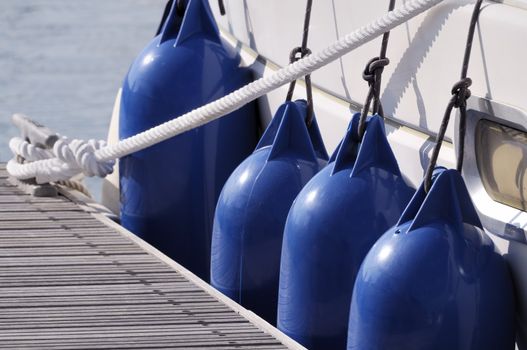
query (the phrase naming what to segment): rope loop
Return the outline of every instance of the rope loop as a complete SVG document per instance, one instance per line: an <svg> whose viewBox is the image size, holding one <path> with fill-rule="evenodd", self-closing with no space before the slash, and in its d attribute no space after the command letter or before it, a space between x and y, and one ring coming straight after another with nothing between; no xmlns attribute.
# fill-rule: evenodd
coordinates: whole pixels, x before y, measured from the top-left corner
<svg viewBox="0 0 527 350"><path fill-rule="evenodd" d="M289 59L291 64L292 64L311 54L311 50L307 46L309 31L309 27L313 0L307 0L304 20L302 42L301 46L295 48L290 52ZM306 124L309 128L312 124L314 113L312 87L311 78L309 74L305 76L307 109L306 116ZM296 80L292 80L290 84L286 97L286 101L291 101L293 96L294 91L296 84Z"/></svg>
<svg viewBox="0 0 527 350"><path fill-rule="evenodd" d="M357 142L361 141L365 133L367 116L372 102L374 103L372 113L384 116L380 96L381 80L384 69L390 62L389 58L385 57L374 57L368 61L363 71L362 76L364 80L368 83L369 89L366 100L362 109L357 130L357 134L355 136Z"/></svg>
<svg viewBox="0 0 527 350"><path fill-rule="evenodd" d="M77 139L69 140L66 138L60 138L55 144L53 148L53 152L59 160L65 163L73 164L83 172L86 176L98 176L103 177L112 172L113 168L114 162L101 162L96 159L95 154L96 151L106 146L106 141L91 139L87 141Z"/></svg>
<svg viewBox="0 0 527 350"><path fill-rule="evenodd" d="M457 157L456 168L461 174L463 166L466 126L467 112L466 108L467 104L466 101L471 96L471 92L469 88L472 84L472 80L467 76L472 48L473 39L483 0L476 0L472 14L467 37L461 72L461 79L454 84L451 90L452 96L445 111L436 140L436 144L434 148L427 168L424 177L424 188L427 193L430 190L433 182L433 173L437 163L439 152L443 142L447 127L451 117L451 113L454 108L459 109L459 120L458 129L459 143L457 149Z"/></svg>
<svg viewBox="0 0 527 350"><path fill-rule="evenodd" d="M51 156L50 152L47 150L33 145L27 141L19 137L13 137L9 142L9 146L13 154L20 157L19 161L24 162L29 161L29 162L41 160L50 158Z"/></svg>
<svg viewBox="0 0 527 350"><path fill-rule="evenodd" d="M472 80L467 77L460 80L454 84L451 90L454 100L454 107L459 108L462 106L466 106L466 102L471 95L471 92L469 88L472 84Z"/></svg>
<svg viewBox="0 0 527 350"><path fill-rule="evenodd" d="M357 142L361 142L363 138L366 128L366 122L371 103L373 103L372 113L385 117L380 99L380 94L382 74L385 68L390 62L386 55L390 35L390 31L386 31L383 35L381 44L381 48L379 56L373 58L368 61L362 75L363 79L368 82L369 90L364 105L362 109L360 118L358 123L357 132L355 136ZM395 0L390 0L388 9L391 13L395 6Z"/></svg>
<svg viewBox="0 0 527 350"><path fill-rule="evenodd" d="M374 86L379 79L384 69L390 62L389 58L385 57L385 58L375 57L370 59L366 65L363 71L362 76L364 80L368 82L369 86Z"/></svg>
<svg viewBox="0 0 527 350"><path fill-rule="evenodd" d="M313 110L312 84L310 75L305 75L307 111L306 116L306 124L309 128L313 120L314 111ZM290 52L289 59L291 64L296 62L312 53L310 49L301 47L296 47ZM291 82L287 95L286 101L291 101L293 96L294 90L296 85L296 81Z"/></svg>
<svg viewBox="0 0 527 350"><path fill-rule="evenodd" d="M299 60L311 54L312 52L309 48L295 47L290 53L289 57L289 61L290 63L294 63Z"/></svg>
<svg viewBox="0 0 527 350"><path fill-rule="evenodd" d="M463 139L465 134L466 106L466 102L471 95L470 87L472 83L471 79L467 77L464 77L454 84L451 90L452 96L446 108L438 134L436 138L436 145L433 150L429 165L425 174L424 185L427 192L430 190L434 179L433 173L436 166L439 153L451 116L452 112L454 108L459 109L460 113L460 122L459 129L460 139ZM456 169L461 172L463 160L463 149L460 144L460 152L457 156L457 162Z"/></svg>

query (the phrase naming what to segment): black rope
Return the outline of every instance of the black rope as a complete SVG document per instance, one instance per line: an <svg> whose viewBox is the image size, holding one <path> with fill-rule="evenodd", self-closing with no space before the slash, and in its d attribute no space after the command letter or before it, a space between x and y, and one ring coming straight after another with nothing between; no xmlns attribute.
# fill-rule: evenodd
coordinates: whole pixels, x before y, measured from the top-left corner
<svg viewBox="0 0 527 350"><path fill-rule="evenodd" d="M369 86L367 97L361 112L361 116L359 120L357 131L357 135L359 142L363 138L365 131L367 118L372 101L373 103L372 113L384 116L384 114L381 103L380 98L381 81L384 68L391 62L386 56L390 33L389 31L383 34L380 55L371 59L367 64L363 72L363 79L367 81ZM389 7L389 11L393 10L395 6L395 0L390 0Z"/></svg>
<svg viewBox="0 0 527 350"><path fill-rule="evenodd" d="M224 1L222 0L218 0L218 4L220 13L223 17L226 13L225 7L224 5Z"/></svg>
<svg viewBox="0 0 527 350"><path fill-rule="evenodd" d="M431 189L433 172L436 166L439 153L445 134L450 119L451 113L454 108L458 108L460 112L459 127L458 131L459 137L459 145L458 149L456 169L460 172L462 171L464 156L464 149L466 129L466 112L467 100L471 94L469 88L473 81L467 77L468 69L475 30L483 0L477 0L474 7L469 28L461 73L461 78L453 87L451 91L452 96L448 104L436 138L436 144L433 150L431 158L425 173L424 186L426 193Z"/></svg>
<svg viewBox="0 0 527 350"><path fill-rule="evenodd" d="M307 46L312 6L313 0L307 0L303 31L302 41L301 46L293 49L290 54L290 63L293 63L306 56L312 53ZM313 108L313 100L312 89L311 76L306 74L305 78L307 103L306 123L309 127L312 122L314 113ZM288 92L286 97L286 101L291 101L292 99L296 84L295 80L290 83Z"/></svg>

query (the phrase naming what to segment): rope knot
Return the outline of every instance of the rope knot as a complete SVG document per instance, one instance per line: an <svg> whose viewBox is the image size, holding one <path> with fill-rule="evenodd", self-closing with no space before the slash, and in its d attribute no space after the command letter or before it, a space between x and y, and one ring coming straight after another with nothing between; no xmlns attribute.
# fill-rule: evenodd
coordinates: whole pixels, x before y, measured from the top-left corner
<svg viewBox="0 0 527 350"><path fill-rule="evenodd" d="M362 76L365 81L367 81L370 86L374 85L383 72L385 66L387 66L391 61L387 58L373 57L375 58L370 59L364 68Z"/></svg>
<svg viewBox="0 0 527 350"><path fill-rule="evenodd" d="M63 137L58 140L55 143L53 147L53 152L56 156L60 160L65 163L71 163L75 162L75 157L72 151L69 146L69 142L71 142L65 137Z"/></svg>
<svg viewBox="0 0 527 350"><path fill-rule="evenodd" d="M96 176L103 177L112 172L114 163L114 161L101 162L96 159L95 152L99 149L106 146L106 142L104 141L91 139L87 141L81 140L73 140L70 145L71 148L75 156L76 163L82 168L85 175L90 176Z"/></svg>
<svg viewBox="0 0 527 350"><path fill-rule="evenodd" d="M93 139L86 141L77 139L69 140L66 138L61 138L54 144L54 154L63 162L67 164L73 165L78 168L82 169L83 173L88 176L98 176L103 177L112 172L115 161L101 162L97 160L94 153L99 149L105 146L107 142L94 140Z"/></svg>
<svg viewBox="0 0 527 350"><path fill-rule="evenodd" d="M306 114L306 124L309 128L312 122L314 113L313 108L312 88L310 75L309 74L305 76L306 90L307 113ZM290 53L289 59L291 64L311 54L311 50L306 47L295 47ZM292 99L296 83L296 81L292 81L287 94L286 101L291 101Z"/></svg>
<svg viewBox="0 0 527 350"><path fill-rule="evenodd" d="M308 55L309 55L312 53L310 49L308 48L303 49L302 47L295 47L290 53L289 57L290 61L290 63L293 63Z"/></svg>
<svg viewBox="0 0 527 350"><path fill-rule="evenodd" d="M460 80L454 84L451 90L452 96L452 100L454 104L454 107L458 108L466 105L467 99L471 96L471 92L469 88L472 84L472 80L468 77Z"/></svg>
<svg viewBox="0 0 527 350"><path fill-rule="evenodd" d="M380 99L380 92L382 73L384 69L391 61L386 57L374 57L368 61L363 71L363 79L368 82L369 88L366 100L361 112L361 117L358 124L356 139L360 142L364 135L366 127L366 121L370 106L373 100L373 108L372 110L373 114L378 114L383 117L384 115Z"/></svg>

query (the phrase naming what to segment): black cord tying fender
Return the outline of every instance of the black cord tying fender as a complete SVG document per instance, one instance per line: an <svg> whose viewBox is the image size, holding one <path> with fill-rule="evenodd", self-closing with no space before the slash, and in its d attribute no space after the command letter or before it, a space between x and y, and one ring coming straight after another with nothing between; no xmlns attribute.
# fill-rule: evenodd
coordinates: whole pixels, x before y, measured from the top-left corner
<svg viewBox="0 0 527 350"><path fill-rule="evenodd" d="M462 171L464 156L464 149L466 129L466 100L470 97L471 93L469 89L472 83L471 79L467 77L468 69L475 30L483 0L477 0L474 7L469 28L461 73L461 79L455 83L451 90L452 96L445 111L436 140L436 144L433 150L427 169L425 173L424 184L425 191L428 192L432 185L432 180L433 172L436 166L438 157L450 118L453 109L458 108L460 112L459 127L458 131L459 137L459 144L458 148L456 169L460 172Z"/></svg>
<svg viewBox="0 0 527 350"><path fill-rule="evenodd" d="M218 0L218 4L220 13L223 17L226 13L224 2L223 0Z"/></svg>
<svg viewBox="0 0 527 350"><path fill-rule="evenodd" d="M367 118L370 108L371 103L373 102L372 114L377 114L383 117L384 115L380 99L380 94L382 73L384 69L390 62L386 55L390 32L389 31L384 33L382 40L380 55L371 59L367 64L363 72L363 79L368 82L369 88L365 103L362 109L357 130L357 139L361 141L365 132ZM390 0L389 7L389 11L393 10L395 6L395 0Z"/></svg>
<svg viewBox="0 0 527 350"><path fill-rule="evenodd" d="M290 54L290 63L293 63L306 56L312 53L307 46L311 13L312 6L313 0L307 0L304 22L303 31L302 42L301 46L293 49ZM313 108L313 103L312 86L310 74L305 76L307 106L306 123L309 127L311 125L314 113ZM286 97L286 101L291 101L293 96L294 90L296 85L296 81L291 81L288 92Z"/></svg>

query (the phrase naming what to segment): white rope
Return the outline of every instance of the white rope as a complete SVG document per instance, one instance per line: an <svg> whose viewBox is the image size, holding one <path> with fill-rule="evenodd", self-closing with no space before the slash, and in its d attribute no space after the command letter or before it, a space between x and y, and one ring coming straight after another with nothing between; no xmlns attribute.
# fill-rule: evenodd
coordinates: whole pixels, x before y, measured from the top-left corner
<svg viewBox="0 0 527 350"><path fill-rule="evenodd" d="M13 154L18 155L22 157L28 161L34 161L46 159L53 157L53 154L49 151L43 148L37 147L33 145L25 140L19 137L13 137L9 142L9 147L13 153Z"/></svg>
<svg viewBox="0 0 527 350"><path fill-rule="evenodd" d="M37 183L42 183L55 182L63 180L67 180L76 175L82 173L87 176L96 176L103 177L112 172L115 161L111 160L102 162L97 161L94 155L96 151L106 146L106 142L91 139L87 141L76 139L69 140L68 138L64 137L59 138L55 143L52 151L33 146L26 141L16 137L10 140L10 147L14 154L20 156L30 163L20 163L15 159L10 160L7 165L8 172L13 176L20 179L36 178Z"/></svg>
<svg viewBox="0 0 527 350"><path fill-rule="evenodd" d="M13 176L20 179L36 178L38 183L64 180L81 171L88 176L104 176L112 171L114 160L141 150L219 118L237 109L279 87L313 72L344 55L434 6L443 0L410 0L378 19L341 38L323 50L302 59L279 70L270 76L259 79L219 99L155 127L121 141L113 145L105 146L101 143L91 140L87 142L76 140L63 144L54 151L55 158L39 160L24 164L20 164L13 160L9 161L7 165L8 172Z"/></svg>

